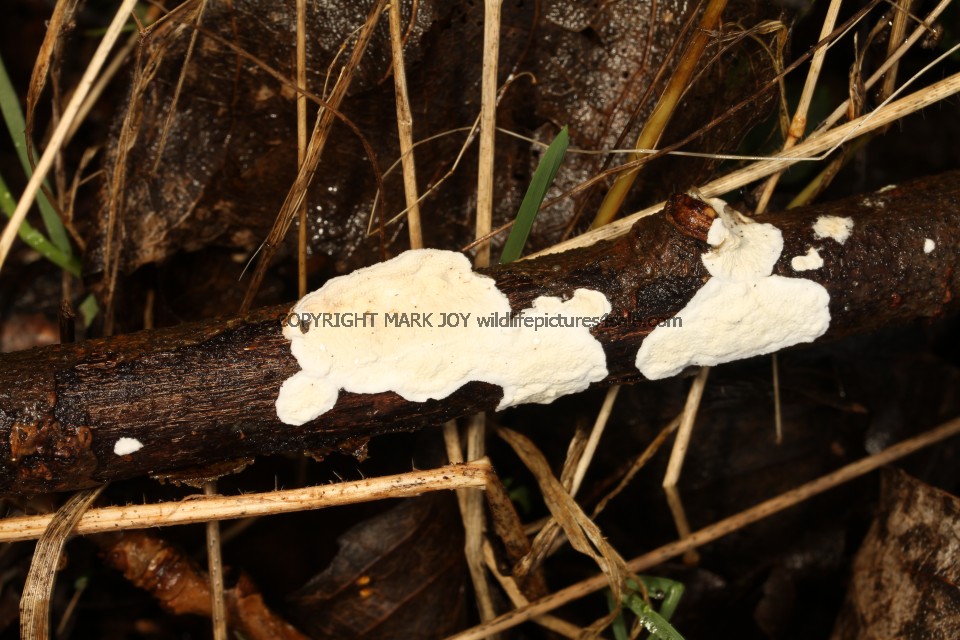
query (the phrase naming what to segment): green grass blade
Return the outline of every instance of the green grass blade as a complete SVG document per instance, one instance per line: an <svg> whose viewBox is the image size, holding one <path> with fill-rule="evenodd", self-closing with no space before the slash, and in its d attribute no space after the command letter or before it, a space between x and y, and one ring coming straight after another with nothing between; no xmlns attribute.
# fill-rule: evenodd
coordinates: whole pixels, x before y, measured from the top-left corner
<svg viewBox="0 0 960 640"><path fill-rule="evenodd" d="M536 217L547 192L555 177L569 144L568 128L564 126L544 154L534 174L520 207L510 234L504 246L499 263L504 264L517 260L521 255Z"/></svg>
<svg viewBox="0 0 960 640"><path fill-rule="evenodd" d="M33 227L28 222L24 221L18 230L18 234L25 243L38 252L45 258L74 275L80 278L81 268L80 263L76 256L65 253L52 243L40 232ZM16 203L0 175L0 207L7 218L11 218L16 207Z"/></svg>
<svg viewBox="0 0 960 640"><path fill-rule="evenodd" d="M88 329L99 311L99 307L96 299L92 294L88 294L79 306L79 309L84 327Z"/></svg>
<svg viewBox="0 0 960 640"><path fill-rule="evenodd" d="M29 178L32 174L32 168L28 158L25 134L25 121L21 111L18 97L13 87L1 58L0 59L0 109L7 129L16 149L25 174ZM64 254L71 255L72 251L67 232L59 216L43 192L39 191L37 195L37 201L43 221L52 243Z"/></svg>
<svg viewBox="0 0 960 640"><path fill-rule="evenodd" d="M638 618L643 627L655 638L659 640L684 640L683 636L666 620L649 605L638 595L633 593L623 595L624 606L631 610Z"/></svg>
<svg viewBox="0 0 960 640"><path fill-rule="evenodd" d="M673 615L685 591L684 583L661 577L644 575L638 575L650 597L662 601L658 612L665 620L669 621ZM628 586L635 591L639 591L639 586L632 579L628 581Z"/></svg>

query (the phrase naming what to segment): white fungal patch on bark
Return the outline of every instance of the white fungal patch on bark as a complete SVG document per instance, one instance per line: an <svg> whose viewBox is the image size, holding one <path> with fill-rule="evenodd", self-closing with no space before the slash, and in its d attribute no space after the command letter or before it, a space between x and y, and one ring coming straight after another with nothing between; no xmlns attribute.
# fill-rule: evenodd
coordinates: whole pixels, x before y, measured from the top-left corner
<svg viewBox="0 0 960 640"><path fill-rule="evenodd" d="M373 326L334 327L313 321L306 332L286 322L283 331L302 370L283 382L276 403L277 415L286 424L300 425L329 411L336 403L340 390L368 394L392 391L409 401L422 402L446 397L471 380L500 385L504 393L498 409L524 403L548 403L560 396L580 391L607 376L606 357L600 344L590 333L590 323L579 322L585 318L601 318L612 309L602 292L578 288L569 301L541 295L522 315L533 318L564 318L571 326L481 326L478 320L496 314L507 316L511 311L508 298L496 287L494 279L474 273L466 257L457 252L424 249L409 251L391 260L331 280L299 301L290 313L318 319L323 314L370 314ZM386 314L419 314L419 326L386 326ZM440 326L443 314L458 314L467 321L457 326Z"/></svg>
<svg viewBox="0 0 960 640"><path fill-rule="evenodd" d="M822 267L824 263L816 248L810 247L805 255L801 256L796 256L791 259L791 267L796 271L816 270Z"/></svg>
<svg viewBox="0 0 960 640"><path fill-rule="evenodd" d="M829 216L819 216L813 226L815 237L819 239L830 238L843 245L851 235L854 224L852 219L847 217Z"/></svg>
<svg viewBox="0 0 960 640"><path fill-rule="evenodd" d="M923 250L925 254L929 254L933 252L936 248L936 244L934 240L927 237L924 241Z"/></svg>
<svg viewBox="0 0 960 640"><path fill-rule="evenodd" d="M773 352L798 343L811 342L825 333L830 321L828 292L819 284L809 280L771 275L784 247L781 231L770 224L755 222L734 211L719 208L720 217L713 221L707 241L715 248L701 257L712 277L677 315L684 320L681 328L658 327L645 338L637 354L636 365L642 374L651 380L674 376L690 365L713 365Z"/></svg>
<svg viewBox="0 0 960 640"><path fill-rule="evenodd" d="M114 453L119 456L123 456L131 454L143 448L143 444L137 439L126 437L122 437L117 440L114 446Z"/></svg>

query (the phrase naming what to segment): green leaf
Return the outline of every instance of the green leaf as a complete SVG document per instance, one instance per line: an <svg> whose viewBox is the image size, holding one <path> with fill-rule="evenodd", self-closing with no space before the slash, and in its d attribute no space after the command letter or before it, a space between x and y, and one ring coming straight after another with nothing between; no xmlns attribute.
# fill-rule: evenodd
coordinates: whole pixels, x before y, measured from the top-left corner
<svg viewBox="0 0 960 640"><path fill-rule="evenodd" d="M520 207L510 234L504 246L499 263L504 264L515 261L520 257L545 196L555 177L569 144L568 128L564 126L544 154L534 174Z"/></svg>
<svg viewBox="0 0 960 640"><path fill-rule="evenodd" d="M0 59L0 109L7 129L15 147L25 174L29 178L33 172L28 156L25 133L25 121L20 108L19 99L13 87L1 58ZM40 209L41 215L51 241L61 253L69 257L72 251L67 232L58 214L41 190L37 194L37 203Z"/></svg>

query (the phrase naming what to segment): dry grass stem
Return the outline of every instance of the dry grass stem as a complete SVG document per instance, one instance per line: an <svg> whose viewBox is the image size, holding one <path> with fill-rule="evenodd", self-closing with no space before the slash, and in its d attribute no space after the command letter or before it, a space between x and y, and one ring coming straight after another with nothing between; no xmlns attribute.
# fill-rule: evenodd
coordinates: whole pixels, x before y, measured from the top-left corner
<svg viewBox="0 0 960 640"><path fill-rule="evenodd" d="M0 271L4 263L19 229L34 201L35 197L61 148L85 98L88 94L105 62L110 51L120 35L126 21L138 0L123 0L80 80L57 125L27 184L14 212L0 236Z"/></svg>
<svg viewBox="0 0 960 640"><path fill-rule="evenodd" d="M814 53L809 71L805 81L797 107L789 127L782 149L786 150L792 148L799 139L803 137L807 124L807 116L817 84L828 47L820 47ZM829 37L833 31L842 0L831 0L827 13L824 19L819 37L821 41ZM778 172L770 176L763 188L756 210L757 214L765 211L782 173Z"/></svg>
<svg viewBox="0 0 960 640"><path fill-rule="evenodd" d="M493 177L494 171L499 50L501 13L502 0L484 0L484 29L481 80L481 110L479 122L479 154L475 232L476 239L489 234L492 227L493 195ZM480 496L471 492L466 497L463 517L465 530L465 552L476 592L482 620L489 620L495 615L486 573L483 568L482 548L484 519L483 504ZM469 420L467 434L467 460L483 455L486 430L485 414L478 414ZM477 268L490 266L491 245L488 241L478 246L474 261Z"/></svg>
<svg viewBox="0 0 960 640"><path fill-rule="evenodd" d="M956 418L935 428L816 479L697 531L686 538L672 542L628 561L626 566L629 571L640 572L757 522L837 486L843 484L927 447L960 434L960 418ZM446 640L478 640L508 629L606 587L607 577L601 574L570 586L501 616L495 620L450 636Z"/></svg>
<svg viewBox="0 0 960 640"><path fill-rule="evenodd" d="M416 173L416 167L413 146L413 122L409 101L403 51L403 40L401 18L401 2L394 0L390 4L389 17L398 130L410 244L411 249L423 248L423 244Z"/></svg>
<svg viewBox="0 0 960 640"><path fill-rule="evenodd" d="M931 32L933 25L946 8L951 4L953 0L941 0L931 11L926 18L896 50L893 54L888 57L864 83L864 89L869 90L892 68L913 45L923 37ZM815 134L833 126L837 122L847 113L850 105L849 98L838 106L817 128Z"/></svg>
<svg viewBox="0 0 960 640"><path fill-rule="evenodd" d="M63 145L68 145L79 128L86 119L92 109L109 84L120 70L140 41L142 32L134 32L117 52L95 82L79 109L77 115L67 133ZM152 21L160 14L160 7L152 6L147 9L146 19Z"/></svg>
<svg viewBox="0 0 960 640"><path fill-rule="evenodd" d="M728 0L710 0L701 18L699 26L685 50L664 91L642 129L636 144L637 149L652 149L656 147L664 131L689 84L692 76L710 39L710 32L715 30ZM610 223L616 216L639 171L637 168L619 175L605 197L591 225L592 230Z"/></svg>
<svg viewBox="0 0 960 640"><path fill-rule="evenodd" d="M481 104L476 222L476 239L489 233L492 227L493 193L493 182L495 147L497 95L497 76L498 70L501 12L502 0L484 0L484 30L481 87ZM475 267L482 268L490 265L490 243L479 245L475 258Z"/></svg>
<svg viewBox="0 0 960 640"><path fill-rule="evenodd" d="M675 486L679 480L686 453L688 449L694 424L710 370L710 367L703 366L694 379L689 390L682 416L678 432L663 481L663 487Z"/></svg>
<svg viewBox="0 0 960 640"><path fill-rule="evenodd" d="M773 353L771 358L772 374L772 381L774 401L775 442L779 445L783 442L782 416L780 394L779 370L777 353Z"/></svg>
<svg viewBox="0 0 960 640"><path fill-rule="evenodd" d="M468 491L465 497L465 510L462 515L465 531L465 555L473 582L482 621L492 619L496 614L489 579L484 567L482 548L484 536L485 520L483 495L476 491ZM467 429L467 460L474 460L484 456L486 428L486 417L483 412L470 417Z"/></svg>
<svg viewBox="0 0 960 640"><path fill-rule="evenodd" d="M811 136L780 156L755 163L698 187L699 191L706 197L720 196L784 169L800 161L809 159L824 152L828 154L851 138L863 135L960 92L960 74L954 74L900 99L879 107L875 110L856 119L815 136ZM637 220L663 210L664 202L660 202L629 216L533 254L523 257L524 260L581 247L590 246L601 240L611 239L624 235Z"/></svg>
<svg viewBox="0 0 960 640"><path fill-rule="evenodd" d="M513 577L502 575L499 570L494 552L489 542L485 541L483 547L485 561L488 569L498 582L515 607L521 607L529 604L529 600L524 596ZM533 616L532 621L547 629L567 638L576 639L581 637L583 629L566 621L551 615Z"/></svg>
<svg viewBox="0 0 960 640"><path fill-rule="evenodd" d="M887 44L887 57L891 58L903 41L914 0L899 0L892 3L894 15L890 27ZM880 90L880 97L885 98L892 94L896 83L899 61L894 61L884 78Z"/></svg>
<svg viewBox="0 0 960 640"><path fill-rule="evenodd" d="M617 385L609 388L594 424L582 455L580 457L572 481L570 492L572 496L576 495L592 460L606 425L612 412L614 404L621 387Z"/></svg>
<svg viewBox="0 0 960 640"><path fill-rule="evenodd" d="M662 429L654 439L634 462L615 488L608 493L596 506L591 514L591 518L595 519L605 508L609 502L622 492L635 476L658 451L669 436L679 427L683 414L683 412Z"/></svg>
<svg viewBox="0 0 960 640"><path fill-rule="evenodd" d="M299 88L306 90L307 86L306 39L306 0L296 0L296 82ZM305 296L308 290L307 275L307 202L304 197L297 210L299 226L298 231L298 289L299 297ZM297 162L298 170L302 169L306 159L307 143L307 97L302 91L297 94L296 102L297 124Z"/></svg>
<svg viewBox="0 0 960 640"><path fill-rule="evenodd" d="M492 468L488 459L484 458L467 463L380 477L305 488L230 496L192 496L181 501L142 505L113 506L90 510L80 519L75 532L82 535L101 532L198 523L303 511L394 498L411 497L434 491L485 487ZM0 543L38 539L54 517L48 514L0 519Z"/></svg>
<svg viewBox="0 0 960 640"><path fill-rule="evenodd" d="M175 115L183 86L187 76L187 72L192 59L193 53L199 33L198 29L202 23L202 17L206 4L206 0L199 0L195 13L194 28L191 33L187 49L174 92L163 124L161 128L160 137L156 147L155 157L152 170L156 172L160 164L166 144L167 137Z"/></svg>
<svg viewBox="0 0 960 640"><path fill-rule="evenodd" d="M497 432L512 448L537 481L547 507L574 549L592 558L600 568L612 592L614 602L621 603L621 594L629 574L623 559L607 541L598 527L585 513L553 474L545 457L527 437L508 429L502 428ZM596 633L608 626L619 613L619 606L587 628L587 633Z"/></svg>
<svg viewBox="0 0 960 640"><path fill-rule="evenodd" d="M670 511L674 520L677 531L682 539L690 535L690 528L680 494L677 488L682 468L692 435L693 428L711 367L703 366L692 382L681 418L677 434L662 484ZM689 565L695 564L698 560L697 554L692 549L685 554L684 561Z"/></svg>
<svg viewBox="0 0 960 640"><path fill-rule="evenodd" d="M219 521L213 520L206 523L206 543L210 592L211 614L211 619L213 626L213 640L227 640L228 634L226 605L224 594L224 574L221 549L221 541ZM213 496L217 494L217 481L209 481L204 484L203 490L205 496Z"/></svg>
<svg viewBox="0 0 960 640"><path fill-rule="evenodd" d="M106 485L82 491L71 496L55 514L45 516L46 521L32 558L20 601L20 638L33 640L45 640L50 637L50 601L56 574L66 542L83 515L100 494Z"/></svg>
<svg viewBox="0 0 960 640"><path fill-rule="evenodd" d="M250 308L272 258L282 243L297 212L307 196L307 192L323 153L336 113L345 98L355 72L369 45L380 17L385 7L386 0L378 0L372 7L364 24L360 31L355 45L341 75L336 82L326 103L319 111L303 162L278 214L275 222L265 242L239 312L246 313ZM369 160L374 164L376 156L361 135Z"/></svg>

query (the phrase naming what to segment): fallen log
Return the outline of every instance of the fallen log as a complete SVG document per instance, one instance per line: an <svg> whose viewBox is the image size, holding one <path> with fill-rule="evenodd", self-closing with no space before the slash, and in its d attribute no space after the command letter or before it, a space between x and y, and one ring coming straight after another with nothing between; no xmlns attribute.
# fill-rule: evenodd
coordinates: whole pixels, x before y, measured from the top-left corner
<svg viewBox="0 0 960 640"><path fill-rule="evenodd" d="M587 247L483 270L509 300L511 311L527 310L541 295L569 299L578 288L601 292L609 303L610 313L588 333L602 346L608 374L593 385L623 384L673 374L690 364L708 364L775 350L780 345L831 339L945 314L956 308L960 281L960 172L950 172L864 196L763 216L753 223L683 195L673 198L664 212L639 220L626 235ZM0 355L0 494L22 494L77 489L108 481L146 475L212 476L255 456L289 451L319 454L387 432L411 430L497 407L504 393L499 385L471 380L446 397L416 403L394 393L340 393L333 407L301 425L280 421L276 404L282 383L302 369L282 331L290 305L257 310L249 315ZM799 321L800 339L743 346L743 335L765 332L764 316ZM730 313L705 314L705 307L737 305L740 297L754 305L731 323ZM808 306L791 307L796 296L779 290L786 279L813 296ZM752 262L754 254L770 260L772 271L743 277L744 272L765 270ZM661 343L658 356L648 349L645 364L637 352L646 341ZM783 248L767 247L771 233L753 234L771 225ZM660 330L657 321L677 317L685 324ZM686 360L663 362L665 354L686 350ZM810 306L823 299L822 313ZM717 321L716 332L703 324ZM733 335L726 345L712 344Z"/></svg>

